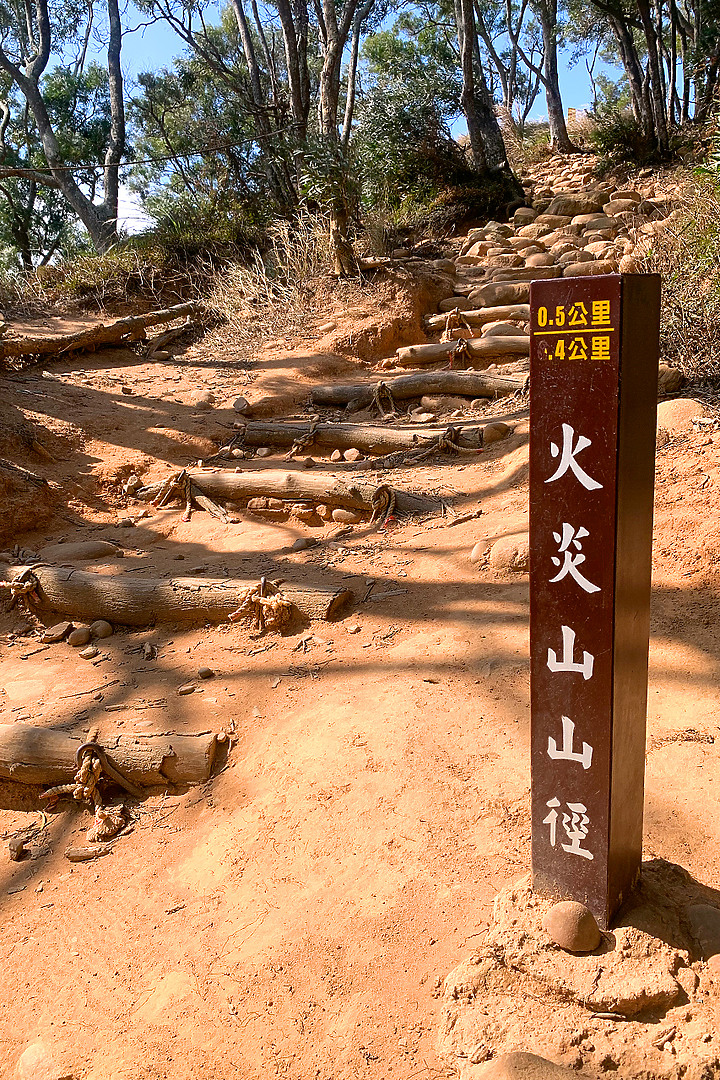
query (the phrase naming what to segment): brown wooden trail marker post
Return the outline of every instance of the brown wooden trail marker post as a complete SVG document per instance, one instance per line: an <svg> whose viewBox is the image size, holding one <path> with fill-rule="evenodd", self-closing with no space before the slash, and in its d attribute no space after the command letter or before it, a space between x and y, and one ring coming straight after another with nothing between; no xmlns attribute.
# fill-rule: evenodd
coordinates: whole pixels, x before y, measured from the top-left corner
<svg viewBox="0 0 720 1080"><path fill-rule="evenodd" d="M658 275L611 275L535 281L531 286L530 529L532 853L533 887L540 894L586 903L604 929L636 881L641 864L656 410L659 346L660 279Z"/></svg>

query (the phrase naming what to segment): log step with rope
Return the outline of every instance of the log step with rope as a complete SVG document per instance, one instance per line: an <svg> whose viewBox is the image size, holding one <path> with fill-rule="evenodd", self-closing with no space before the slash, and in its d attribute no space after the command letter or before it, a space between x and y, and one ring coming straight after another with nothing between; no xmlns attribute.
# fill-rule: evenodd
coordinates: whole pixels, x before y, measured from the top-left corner
<svg viewBox="0 0 720 1080"><path fill-rule="evenodd" d="M0 801L7 802L15 786L30 788L35 785L50 785L50 791L33 793L45 807L64 794L97 806L101 803L98 780L121 789L135 799L143 798L147 789L206 783L227 756L228 743L226 734L205 732L197 735L159 734L105 735L100 742L96 728L85 741L61 730L16 723L0 725L0 779L2 790Z"/></svg>
<svg viewBox="0 0 720 1080"><path fill-rule="evenodd" d="M243 429L241 442L246 446L263 446L292 447L297 452L319 448L344 450L354 448L369 454L384 454L414 449L439 437L446 430L447 425L420 424L397 426L375 424L290 421L248 421ZM483 432L485 424L479 422L457 423L458 443L466 449L477 449L483 445ZM523 383L516 379L514 390L522 388ZM391 386L382 382L374 386L373 393L381 386ZM207 490L206 486L201 479L200 484Z"/></svg>
<svg viewBox="0 0 720 1080"><path fill-rule="evenodd" d="M460 321L474 327L481 327L493 322L504 321L528 323L530 318L530 309L529 304L516 304L512 305L465 310L454 309L445 313L427 316L425 320L426 326L431 329L444 328L448 325L448 316L456 316Z"/></svg>
<svg viewBox="0 0 720 1080"><path fill-rule="evenodd" d="M381 386L385 386L396 401L419 398L425 395L444 394L472 398L494 398L510 395L524 389L526 379L510 376L499 376L451 371L413 373L395 377L384 382L345 384L332 384L314 387L309 397L314 405L333 406L343 406L352 401L359 409L371 405Z"/></svg>
<svg viewBox="0 0 720 1080"><path fill-rule="evenodd" d="M411 366L434 363L447 359L458 366L469 367L487 367L496 359L512 356L529 356L530 346L530 337L518 334L518 337L499 337L495 336L464 340L457 340L404 347L397 350L396 358L383 362L380 366L394 364L401 366Z"/></svg>
<svg viewBox="0 0 720 1080"><path fill-rule="evenodd" d="M287 601L299 616L306 619L330 621L338 617L353 598L352 591L341 585L311 584L232 578L195 578L147 579L78 571L71 568L42 565L8 567L0 564L0 583L35 615L48 613L68 615L79 621L106 620L117 625L146 626L161 622L182 623L237 621L246 615L257 617L257 609L266 607L261 602L253 608L248 599L258 592L268 600L274 594Z"/></svg>
<svg viewBox="0 0 720 1080"><path fill-rule="evenodd" d="M278 470L239 471L218 469L214 470L186 470L191 482L213 499L240 502L261 496L268 496L289 502L308 502L372 513L376 504L378 485L370 482L353 480L349 482L327 473L312 473L305 470L290 471ZM409 515L433 513L442 510L439 498L407 492L394 488L392 490L398 512ZM156 500L167 481L142 487L135 492L135 497L146 502ZM420 441L411 445L423 445Z"/></svg>
<svg viewBox="0 0 720 1080"><path fill-rule="evenodd" d="M119 344L124 341L131 341L143 339L147 328L197 314L202 306L195 302L189 302L141 315L124 317L107 324L101 324L73 334L13 337L7 334L0 339L0 359L62 354L77 351L92 351L103 346Z"/></svg>

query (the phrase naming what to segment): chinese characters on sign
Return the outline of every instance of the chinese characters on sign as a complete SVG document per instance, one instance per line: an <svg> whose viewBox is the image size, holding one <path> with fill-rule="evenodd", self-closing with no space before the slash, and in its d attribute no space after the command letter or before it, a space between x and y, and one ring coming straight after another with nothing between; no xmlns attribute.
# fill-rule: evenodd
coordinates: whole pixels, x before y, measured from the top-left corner
<svg viewBox="0 0 720 1080"><path fill-rule="evenodd" d="M531 462L530 487L532 772L533 804L533 881L538 891L587 903L604 926L640 867L650 554L660 281L654 276L611 276L533 282L531 289Z"/></svg>

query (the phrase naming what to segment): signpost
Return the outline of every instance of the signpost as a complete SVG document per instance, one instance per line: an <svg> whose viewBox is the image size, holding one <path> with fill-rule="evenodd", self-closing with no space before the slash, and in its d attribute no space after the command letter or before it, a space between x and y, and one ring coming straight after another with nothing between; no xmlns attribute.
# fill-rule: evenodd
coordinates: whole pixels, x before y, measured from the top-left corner
<svg viewBox="0 0 720 1080"><path fill-rule="evenodd" d="M604 929L637 879L641 863L656 403L657 398L660 279L658 275L607 275L537 281L531 285L530 540L532 835L533 888L541 894L586 903Z"/></svg>

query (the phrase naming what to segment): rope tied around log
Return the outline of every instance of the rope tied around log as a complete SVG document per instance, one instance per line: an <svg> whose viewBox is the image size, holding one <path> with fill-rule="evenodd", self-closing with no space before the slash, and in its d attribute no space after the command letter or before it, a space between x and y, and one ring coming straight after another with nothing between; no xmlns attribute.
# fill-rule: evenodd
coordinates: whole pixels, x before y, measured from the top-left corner
<svg viewBox="0 0 720 1080"><path fill-rule="evenodd" d="M33 574L32 570L28 568L21 573L17 578L10 582L0 582L0 588L9 591L11 595L10 609L14 608L16 604L30 612L32 603L39 604L40 598L38 593L39 585L38 578Z"/></svg>
<svg viewBox="0 0 720 1080"><path fill-rule="evenodd" d="M251 621L251 630L260 635L267 629L280 631L288 625L292 618L294 606L280 590L278 582L270 581L263 576L258 583L248 587L238 608L228 616L229 621L236 622L243 620Z"/></svg>
<svg viewBox="0 0 720 1080"><path fill-rule="evenodd" d="M371 497L372 513L370 520L370 525L377 521L381 529L386 527L389 521L393 516L396 505L396 496L395 492L389 485L380 484Z"/></svg>
<svg viewBox="0 0 720 1080"><path fill-rule="evenodd" d="M300 451L312 445L315 440L315 436L318 428L318 423L316 420L312 425L309 431L296 437L288 453L284 456L284 460L290 460Z"/></svg>
<svg viewBox="0 0 720 1080"><path fill-rule="evenodd" d="M225 524L229 520L226 511L205 494L201 487L192 481L186 468L164 481L160 490L150 504L160 509L173 497L178 495L185 500L185 508L181 520L185 522L190 521L194 502Z"/></svg>
<svg viewBox="0 0 720 1080"><path fill-rule="evenodd" d="M373 389L372 404L379 413L381 417L389 416L397 413L397 408L395 400L390 387L387 383L381 380L377 384ZM383 403L384 398L390 409L386 412Z"/></svg>
<svg viewBox="0 0 720 1080"><path fill-rule="evenodd" d="M453 364L456 359L459 361L464 360L469 363L472 359L472 354L469 349L468 342L465 338L458 338L455 346L450 354L449 361L449 368L453 369Z"/></svg>
<svg viewBox="0 0 720 1080"><path fill-rule="evenodd" d="M111 839L126 825L127 810L124 804L114 807L104 806L99 784L104 775L117 783L135 797L142 798L145 793L133 784L109 762L105 751L98 741L99 732L97 728L91 730L88 741L80 746L76 753L77 770L72 783L51 787L39 797L54 803L61 795L71 795L76 802L91 804L94 808L94 823L87 833L88 843Z"/></svg>
<svg viewBox="0 0 720 1080"><path fill-rule="evenodd" d="M452 340L450 335L452 330L461 328L468 331L472 334L472 326L468 321L461 313L459 308L455 308L450 311L446 315L444 328L441 337L442 341Z"/></svg>

